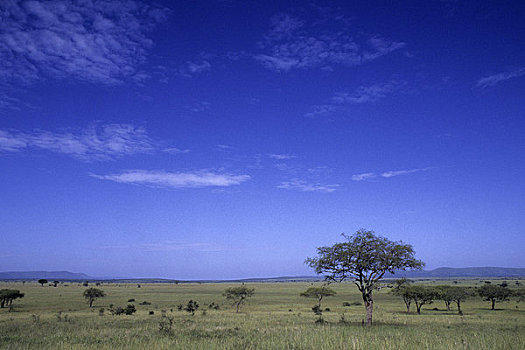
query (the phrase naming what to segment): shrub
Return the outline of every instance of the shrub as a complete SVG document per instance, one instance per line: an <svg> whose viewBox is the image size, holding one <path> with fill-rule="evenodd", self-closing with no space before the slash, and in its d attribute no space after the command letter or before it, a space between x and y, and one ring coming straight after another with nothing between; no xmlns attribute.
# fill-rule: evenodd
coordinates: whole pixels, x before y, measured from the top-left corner
<svg viewBox="0 0 525 350"><path fill-rule="evenodd" d="M133 298L129 299L128 298L128 302L135 302L135 299Z"/></svg>

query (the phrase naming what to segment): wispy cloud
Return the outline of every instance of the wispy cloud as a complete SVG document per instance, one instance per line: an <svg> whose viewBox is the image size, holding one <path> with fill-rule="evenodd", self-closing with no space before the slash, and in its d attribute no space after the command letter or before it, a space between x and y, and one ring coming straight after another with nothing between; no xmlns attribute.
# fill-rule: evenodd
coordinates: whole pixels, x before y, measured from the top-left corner
<svg viewBox="0 0 525 350"><path fill-rule="evenodd" d="M496 74L490 76L484 77L478 80L476 86L480 88L485 88L497 85L510 79L520 77L525 75L525 67L523 67L512 71Z"/></svg>
<svg viewBox="0 0 525 350"><path fill-rule="evenodd" d="M171 148L166 148L162 150L165 152L171 154L185 154L190 152L190 150L188 149L181 149L174 147L169 147Z"/></svg>
<svg viewBox="0 0 525 350"><path fill-rule="evenodd" d="M164 20L168 12L166 9L157 8L135 0L93 1L75 1L71 0L49 1L25 1L3 0L0 15L0 63L0 81L4 83L28 85L42 78L61 79L68 78L102 84L117 84L137 74L137 69L146 59L148 49L153 45L147 34L158 23Z"/></svg>
<svg viewBox="0 0 525 350"><path fill-rule="evenodd" d="M390 94L401 92L405 89L407 83L404 81L392 80L387 82L375 84L367 86L360 86L352 92L338 92L333 96L324 104L312 106L312 110L304 115L311 118L327 116L344 108L345 105L356 104L373 103L385 97Z"/></svg>
<svg viewBox="0 0 525 350"><path fill-rule="evenodd" d="M204 242L192 242L170 241L164 241L162 242L141 243L135 244L113 245L108 245L97 247L100 249L114 250L115 249L124 249L128 250L130 249L149 252L159 252L180 251L203 252L213 252L232 251L237 249L221 245Z"/></svg>
<svg viewBox="0 0 525 350"><path fill-rule="evenodd" d="M355 181L360 181L372 178L375 178L377 175L374 173L361 173L363 174L358 174L352 175L352 180Z"/></svg>
<svg viewBox="0 0 525 350"><path fill-rule="evenodd" d="M261 64L270 69L278 71L288 71L292 69L324 68L333 65L356 66L376 59L405 46L405 43L392 41L378 36L372 36L358 41L347 33L350 29L345 21L339 21L337 17L332 18L331 25L340 27L332 31L321 30L316 21L310 21L286 14L278 14L271 19L269 32L265 36L263 41L259 43L262 52L254 55L254 59Z"/></svg>
<svg viewBox="0 0 525 350"><path fill-rule="evenodd" d="M419 172L426 171L434 168L432 167L428 167L426 168L412 169L406 170L388 171L381 174L382 177L387 178L403 175Z"/></svg>
<svg viewBox="0 0 525 350"><path fill-rule="evenodd" d="M238 185L250 179L250 175L237 175L218 173L209 171L183 172L151 171L146 170L130 170L117 174L103 175L91 174L91 176L100 179L129 184L143 185L155 187L170 188L188 188L211 187L226 187L234 185Z"/></svg>
<svg viewBox="0 0 525 350"><path fill-rule="evenodd" d="M43 131L41 130L29 133L13 130L0 130L0 151L11 152L39 149L67 155L83 160L108 160L127 155L152 152L156 147L144 128L126 124L107 124L99 126L95 125L86 129L60 132Z"/></svg>
<svg viewBox="0 0 525 350"><path fill-rule="evenodd" d="M183 65L179 68L179 74L183 76L189 78L195 76L193 75L199 74L203 72L208 71L211 69L211 64L206 60L202 60L197 62L189 61L188 61Z"/></svg>
<svg viewBox="0 0 525 350"><path fill-rule="evenodd" d="M185 106L186 109L194 113L198 113L203 112L209 110L210 107L210 103L206 101L196 101L190 105Z"/></svg>
<svg viewBox="0 0 525 350"><path fill-rule="evenodd" d="M416 168L414 169L402 170L386 171L380 174L378 174L371 172L352 175L352 180L355 181L361 181L369 179L377 178L378 177L389 178L402 175L405 175L418 172L427 171L435 168L433 167L427 167L425 168Z"/></svg>
<svg viewBox="0 0 525 350"><path fill-rule="evenodd" d="M296 158L295 156L287 154L269 154L268 156L273 159L280 160L286 160Z"/></svg>
<svg viewBox="0 0 525 350"><path fill-rule="evenodd" d="M283 182L277 186L277 188L284 189L292 190L296 190L304 192L319 192L330 193L335 191L341 186L338 184L330 184L310 183L306 181L298 179L291 179L293 180Z"/></svg>

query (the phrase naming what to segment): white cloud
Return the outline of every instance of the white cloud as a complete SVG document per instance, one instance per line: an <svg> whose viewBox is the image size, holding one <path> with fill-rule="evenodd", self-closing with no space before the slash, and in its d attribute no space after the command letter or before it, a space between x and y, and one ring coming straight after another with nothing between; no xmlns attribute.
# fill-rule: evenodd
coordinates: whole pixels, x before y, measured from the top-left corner
<svg viewBox="0 0 525 350"><path fill-rule="evenodd" d="M297 190L307 192L319 192L330 193L335 191L341 186L337 184L329 184L309 183L303 180L297 179L292 179L291 181L287 181L283 182L276 187L282 189Z"/></svg>
<svg viewBox="0 0 525 350"><path fill-rule="evenodd" d="M392 41L376 36L357 43L355 38L347 34L349 27L345 22L338 23L337 18L333 18L331 22L332 27L339 25L339 29L329 32L320 30L315 23L308 23L304 20L285 14L278 14L271 19L270 30L259 45L264 52L254 55L254 59L269 69L280 71L288 71L292 69L303 69L319 67L326 68L333 64L348 66L355 66L371 61L405 46L405 43Z"/></svg>
<svg viewBox="0 0 525 350"><path fill-rule="evenodd" d="M360 181L372 178L375 178L377 175L374 173L361 173L363 174L358 174L352 175L352 180L355 181Z"/></svg>
<svg viewBox="0 0 525 350"><path fill-rule="evenodd" d="M146 34L167 16L167 10L153 7L143 2L131 0L119 0L105 1L101 0L85 1L64 0L52 1L25 1L3 0L0 15L0 82L7 84L30 84L42 78L62 79L67 78L103 84L119 84L128 78L133 79L139 65L146 61L147 51L153 44ZM142 72L135 78L141 80L146 78L147 73Z"/></svg>
<svg viewBox="0 0 525 350"><path fill-rule="evenodd" d="M95 126L80 130L60 132L38 131L28 133L10 130L0 130L0 151L5 151L10 152L35 149L40 149L68 155L83 160L107 160L127 155L152 152L156 147L153 142L147 134L144 128L126 124L105 124L107 125Z"/></svg>
<svg viewBox="0 0 525 350"><path fill-rule="evenodd" d="M516 78L525 75L525 67L508 72L501 73L481 78L477 82L476 86L481 88L485 88L493 86L513 78Z"/></svg>
<svg viewBox="0 0 525 350"><path fill-rule="evenodd" d="M286 154L269 154L268 156L273 159L280 160L286 160L296 158L295 156Z"/></svg>
<svg viewBox="0 0 525 350"><path fill-rule="evenodd" d="M113 181L121 183L144 185L156 187L171 188L187 188L210 187L225 187L234 185L238 185L250 179L250 175L236 175L216 173L208 171L186 172L173 172L159 171L137 170L129 170L119 174L101 175L92 174L91 176L100 179Z"/></svg>

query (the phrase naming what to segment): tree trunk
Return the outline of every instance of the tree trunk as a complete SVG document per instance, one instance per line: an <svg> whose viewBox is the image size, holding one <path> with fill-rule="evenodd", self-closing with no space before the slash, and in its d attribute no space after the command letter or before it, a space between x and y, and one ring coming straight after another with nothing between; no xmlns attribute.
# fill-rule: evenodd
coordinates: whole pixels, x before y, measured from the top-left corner
<svg viewBox="0 0 525 350"><path fill-rule="evenodd" d="M89 301L89 307L91 308L94 301L94 299L90 298Z"/></svg>
<svg viewBox="0 0 525 350"><path fill-rule="evenodd" d="M449 311L450 311L451 308L450 307L451 302L449 301L445 301L446 306L446 310Z"/></svg>
<svg viewBox="0 0 525 350"><path fill-rule="evenodd" d="M239 301L236 305L236 313L240 312L239 311L240 302Z"/></svg>
<svg viewBox="0 0 525 350"><path fill-rule="evenodd" d="M458 300L457 301L458 314L462 315L463 314L461 310L461 302L462 301Z"/></svg>
<svg viewBox="0 0 525 350"><path fill-rule="evenodd" d="M417 314L421 314L421 308L423 304L420 304L416 303L417 313Z"/></svg>
<svg viewBox="0 0 525 350"><path fill-rule="evenodd" d="M495 310L495 299L493 299L491 300L492 304L491 310Z"/></svg>
<svg viewBox="0 0 525 350"><path fill-rule="evenodd" d="M373 301L374 300L370 299L365 302L366 312L366 325L371 327L372 323L373 303Z"/></svg>

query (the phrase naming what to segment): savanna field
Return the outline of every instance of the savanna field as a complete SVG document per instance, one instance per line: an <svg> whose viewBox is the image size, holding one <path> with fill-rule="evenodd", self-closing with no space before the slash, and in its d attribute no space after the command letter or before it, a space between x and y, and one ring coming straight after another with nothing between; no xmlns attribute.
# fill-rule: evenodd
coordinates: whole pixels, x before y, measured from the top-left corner
<svg viewBox="0 0 525 350"><path fill-rule="evenodd" d="M104 290L106 297L96 299L91 309L82 295L86 287L75 283L63 283L55 287L33 283L11 283L1 282L0 289L18 289L25 294L25 298L14 300L11 313L7 308L0 309L0 349L326 349L525 349L525 304L512 300L496 304L496 310L490 310L490 303L478 297L470 298L462 304L463 316L458 315L454 306L447 312L443 302L439 301L423 306L421 315L417 315L414 310L408 315L402 299L389 293L390 288L384 288L374 294L374 323L372 327L362 327L365 311L356 287L351 283L333 284L329 286L337 291L337 295L323 299L322 306L325 323L315 323L318 318L311 310L318 300L299 296L312 283L249 283L249 287L255 288L255 293L237 313L231 302L221 296L225 289L239 284L218 283L190 284L140 284L103 284L95 287ZM111 304L115 307L133 304L137 311L131 315L112 315L109 310ZM185 307L189 300L196 300L200 306L194 315L178 308L181 304ZM481 286L480 280L459 280L459 286ZM426 281L427 285L450 284L450 281Z"/></svg>

